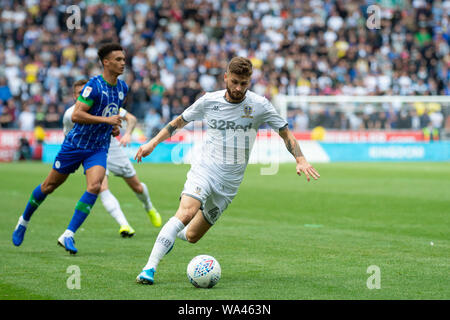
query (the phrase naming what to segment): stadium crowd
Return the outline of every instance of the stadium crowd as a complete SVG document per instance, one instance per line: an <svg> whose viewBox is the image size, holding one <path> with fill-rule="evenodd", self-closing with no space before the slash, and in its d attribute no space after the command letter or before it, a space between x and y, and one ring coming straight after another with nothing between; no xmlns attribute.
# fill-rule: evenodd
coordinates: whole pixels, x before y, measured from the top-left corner
<svg viewBox="0 0 450 320"><path fill-rule="evenodd" d="M120 42L127 52L127 70L123 76L130 88L127 107L146 126L148 136L173 117L179 114L203 92L224 88L222 77L227 61L234 55L250 57L255 67L251 90L270 99L277 93L294 95L450 95L450 1L406 0L361 1L351 0L314 0L306 1L284 0L223 0L81 1L75 4L80 8L80 25L74 27L67 22L74 12L66 9L76 1L0 0L0 127L30 130L36 125L52 128L61 127L62 114L73 102L71 87L74 81L102 73L97 57L97 48L101 42L107 40ZM414 108L367 108L361 112L345 113L328 106L321 110L294 110L289 113L291 127L302 130L319 126L342 129L403 128L421 129L431 121L437 126L450 125L450 115L438 110L431 114L418 114ZM380 6L381 19L369 28L366 24L370 15L366 9L374 3Z"/></svg>

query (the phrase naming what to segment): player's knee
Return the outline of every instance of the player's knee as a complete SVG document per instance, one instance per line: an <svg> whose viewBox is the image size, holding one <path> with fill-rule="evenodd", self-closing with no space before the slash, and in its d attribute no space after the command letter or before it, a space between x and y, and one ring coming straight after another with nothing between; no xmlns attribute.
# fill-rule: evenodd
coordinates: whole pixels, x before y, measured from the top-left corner
<svg viewBox="0 0 450 320"><path fill-rule="evenodd" d="M135 184L131 185L132 190L136 193L142 194L144 191L144 190L141 184L139 183L137 184Z"/></svg>
<svg viewBox="0 0 450 320"><path fill-rule="evenodd" d="M178 210L177 211L176 215L180 220L183 224L187 225L192 219L194 217L198 210L198 208L194 206L180 204L180 206Z"/></svg>
<svg viewBox="0 0 450 320"><path fill-rule="evenodd" d="M105 191L108 190L108 186L104 184L101 184L101 186L99 192L100 193Z"/></svg>
<svg viewBox="0 0 450 320"><path fill-rule="evenodd" d="M90 182L87 187L87 191L94 194L99 194L101 190L101 182Z"/></svg>
<svg viewBox="0 0 450 320"><path fill-rule="evenodd" d="M58 184L54 182L47 182L47 181L41 184L41 191L45 194L47 195L52 193L58 186Z"/></svg>
<svg viewBox="0 0 450 320"><path fill-rule="evenodd" d="M202 236L194 232L190 232L188 229L186 233L186 238L189 243L196 243L200 240Z"/></svg>

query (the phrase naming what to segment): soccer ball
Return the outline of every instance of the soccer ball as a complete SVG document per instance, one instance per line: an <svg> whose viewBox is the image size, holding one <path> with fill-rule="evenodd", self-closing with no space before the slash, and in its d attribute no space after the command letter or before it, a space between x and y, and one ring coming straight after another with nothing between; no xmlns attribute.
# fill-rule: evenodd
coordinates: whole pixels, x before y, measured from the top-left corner
<svg viewBox="0 0 450 320"><path fill-rule="evenodd" d="M200 288L210 288L217 284L221 276L221 269L220 265L217 260L213 257L208 255L198 255L191 260L187 267L187 276L189 280L195 287Z"/></svg>

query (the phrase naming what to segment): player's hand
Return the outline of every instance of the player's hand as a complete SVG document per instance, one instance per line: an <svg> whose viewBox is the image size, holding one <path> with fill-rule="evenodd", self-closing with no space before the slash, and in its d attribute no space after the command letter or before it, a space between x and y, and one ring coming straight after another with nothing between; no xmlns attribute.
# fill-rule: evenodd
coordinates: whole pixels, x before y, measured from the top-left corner
<svg viewBox="0 0 450 320"><path fill-rule="evenodd" d="M316 180L320 177L320 175L313 166L308 163L305 158L301 157L297 162L296 169L299 176L303 173L305 174L308 182L310 181L310 177L314 177L312 178Z"/></svg>
<svg viewBox="0 0 450 320"><path fill-rule="evenodd" d="M122 119L120 116L121 115L113 115L115 116L106 117L106 123L111 124L109 125L117 126L121 127L121 123Z"/></svg>
<svg viewBox="0 0 450 320"><path fill-rule="evenodd" d="M125 133L121 138L119 141L119 143L120 145L125 147L129 144L131 143L131 135L129 133Z"/></svg>
<svg viewBox="0 0 450 320"><path fill-rule="evenodd" d="M111 133L113 137L115 137L119 135L120 133L120 127L118 125L114 125Z"/></svg>
<svg viewBox="0 0 450 320"><path fill-rule="evenodd" d="M140 162L142 162L142 157L145 157L152 153L156 146L156 144L154 144L152 140L145 144L140 146L138 150L134 159L139 163Z"/></svg>

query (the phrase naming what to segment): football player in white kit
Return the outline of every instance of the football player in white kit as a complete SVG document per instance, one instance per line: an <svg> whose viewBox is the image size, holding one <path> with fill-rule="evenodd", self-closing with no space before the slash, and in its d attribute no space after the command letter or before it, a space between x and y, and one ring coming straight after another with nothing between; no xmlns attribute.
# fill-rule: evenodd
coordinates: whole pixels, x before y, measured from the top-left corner
<svg viewBox="0 0 450 320"><path fill-rule="evenodd" d="M173 120L152 139L140 147L135 157L138 162L153 151L158 144L171 136L175 130L183 127L188 123L195 120L207 120L206 139L202 146L202 152L195 154L180 199L179 207L176 213L162 228L155 242L147 263L136 279L138 283L153 284L155 271L160 261L172 248L176 237L195 244L217 220L233 199L243 178L244 173L258 128L265 122L282 137L288 150L296 158L296 170L298 175L304 174L309 182L311 177L317 180L320 176L305 158L296 139L288 127L286 120L281 117L267 99L248 90L251 83L252 65L249 59L235 56L229 63L224 78L226 90L207 93L197 100L178 117Z"/></svg>
<svg viewBox="0 0 450 320"><path fill-rule="evenodd" d="M143 204L144 209L148 215L150 220L155 227L160 227L162 222L161 216L153 206L148 191L146 184L140 181L132 164L125 152L121 149L121 145L125 146L129 144L131 140L131 134L135 127L137 120L133 114L127 112L125 109L120 108L119 113L122 118L127 122L127 129L119 141L112 137L108 153L106 174L102 184L99 196L105 208L117 222L120 226L119 233L122 237L131 237L135 234L135 230L130 226L124 214L116 197L110 191L108 185L108 179L109 171L121 177L135 193L137 197ZM65 136L71 130L74 125L71 119L74 108L74 105L66 110L63 117L63 128ZM73 87L73 94L75 99L79 96L84 86L88 82L85 80L78 80Z"/></svg>

